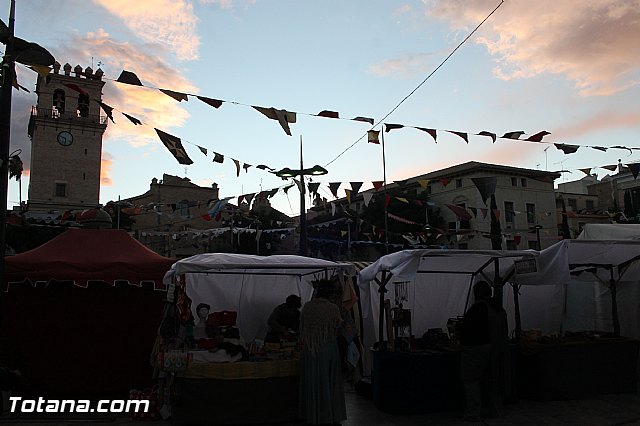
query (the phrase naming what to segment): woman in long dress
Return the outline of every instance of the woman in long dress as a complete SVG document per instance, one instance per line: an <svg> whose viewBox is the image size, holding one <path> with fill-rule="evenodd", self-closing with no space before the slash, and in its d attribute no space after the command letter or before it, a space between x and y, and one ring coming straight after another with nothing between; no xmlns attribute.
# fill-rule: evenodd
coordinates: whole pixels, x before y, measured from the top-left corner
<svg viewBox="0 0 640 426"><path fill-rule="evenodd" d="M303 306L300 321L300 339L303 345L301 364L300 402L300 415L311 425L329 424L339 424L346 419L346 412L340 356L337 339L337 329L342 320L338 305L331 300L335 295L335 284L327 279L317 283L315 297Z"/></svg>

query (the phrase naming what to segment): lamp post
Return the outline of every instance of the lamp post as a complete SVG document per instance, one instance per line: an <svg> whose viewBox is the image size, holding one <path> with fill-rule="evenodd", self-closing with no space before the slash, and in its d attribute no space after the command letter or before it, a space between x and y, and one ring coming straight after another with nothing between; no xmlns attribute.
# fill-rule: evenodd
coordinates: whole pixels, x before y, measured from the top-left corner
<svg viewBox="0 0 640 426"><path fill-rule="evenodd" d="M284 168L276 172L275 175L282 178L290 178L298 176L300 177L300 230L299 253L302 257L307 255L307 228L306 224L305 187L304 176L309 175L313 176L326 175L329 171L318 165L313 166L312 168L304 169L303 163L302 136L300 139L300 170L293 170L289 168Z"/></svg>
<svg viewBox="0 0 640 426"><path fill-rule="evenodd" d="M540 252L541 248L540 231L543 227L542 225L536 224L536 225L530 228L530 232L534 232L536 233L537 243L537 248Z"/></svg>

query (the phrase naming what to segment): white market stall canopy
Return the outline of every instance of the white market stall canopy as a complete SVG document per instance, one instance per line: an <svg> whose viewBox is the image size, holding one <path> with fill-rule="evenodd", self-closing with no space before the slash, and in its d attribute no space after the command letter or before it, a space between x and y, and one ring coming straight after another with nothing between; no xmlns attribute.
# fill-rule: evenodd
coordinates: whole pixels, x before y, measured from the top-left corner
<svg viewBox="0 0 640 426"><path fill-rule="evenodd" d="M530 306L539 306L554 296L559 285L569 280L566 242L560 242L540 252L532 250L519 251L429 250L407 250L384 256L360 272L358 284L360 288L363 317L368 324L365 333L365 343L374 343L370 339L377 334L379 341L383 332L381 304L385 295L379 290L392 292L389 297L393 302L395 288L398 283L410 282L410 290L403 307L412 310L413 331L419 334L433 327L444 328L448 318L463 315L468 304L473 283L482 279L499 285L507 281L514 284L528 286L522 291ZM547 319L537 308L523 314L525 318L537 317ZM509 296L513 297L513 291L504 291L507 311L518 309L509 302ZM562 307L559 299L557 304L547 309L555 311ZM549 318L556 316L548 313Z"/></svg>
<svg viewBox="0 0 640 426"><path fill-rule="evenodd" d="M174 263L163 279L165 284L172 284L183 274L185 278L185 292L192 302L191 307L193 315L197 318L196 308L199 303L208 303L211 307L211 312L228 310L238 312L237 323L241 336L247 343L257 338L262 340L267 330L267 320L273 309L284 301L288 295L295 294L301 297L303 303L311 299L313 291L313 282L319 279L355 275L355 265L348 263L340 263L324 260L292 255L261 256L223 253L207 253L193 256Z"/></svg>

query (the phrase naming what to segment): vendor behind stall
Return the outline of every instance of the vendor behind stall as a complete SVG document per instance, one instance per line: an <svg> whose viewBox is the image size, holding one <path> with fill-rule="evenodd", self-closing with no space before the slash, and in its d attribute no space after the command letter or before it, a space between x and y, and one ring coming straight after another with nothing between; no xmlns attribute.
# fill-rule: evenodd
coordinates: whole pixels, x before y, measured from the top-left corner
<svg viewBox="0 0 640 426"><path fill-rule="evenodd" d="M301 298L293 294L287 297L284 303L277 306L273 311L268 319L267 323L269 328L265 338L265 342L275 342L279 343L282 339L289 340L295 337L298 333L300 317Z"/></svg>

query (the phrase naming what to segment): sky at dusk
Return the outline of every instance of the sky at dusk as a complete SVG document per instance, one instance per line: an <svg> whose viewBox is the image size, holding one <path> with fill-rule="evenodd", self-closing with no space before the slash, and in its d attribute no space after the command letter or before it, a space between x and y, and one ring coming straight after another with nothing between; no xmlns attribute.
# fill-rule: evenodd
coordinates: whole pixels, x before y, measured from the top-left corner
<svg viewBox="0 0 640 426"><path fill-rule="evenodd" d="M640 1L507 0L455 54L385 120L380 121L426 78L501 1L497 0L350 1L236 0L64 0L17 1L15 35L46 47L60 63L104 70L103 102L115 108L115 124L109 122L103 142L101 203L143 194L154 177L161 179L164 173L188 178L202 187L217 183L223 198L286 186L287 182L254 166L298 168L300 137L304 146L305 167L324 165L330 173L314 180L321 183L320 194L332 201L328 182L344 182L338 193L342 198L349 182L364 182L362 189L372 188L371 181L383 180L381 145L367 143L368 123L313 116L324 110L338 111L341 118L372 117L377 131L384 123L438 129L438 144L426 133L410 127L385 133L387 181L400 180L456 164L473 161L544 170L568 170L556 184L585 177L579 169L590 168L601 177L609 172L597 166L640 161L640 152L609 148L605 153L585 146L640 146ZM18 64L18 81L32 92L14 91L11 150L22 149L26 169L21 198L27 197L30 144L26 130L32 104L36 104L34 72ZM156 136L154 127L181 138L193 165L181 166ZM286 135L277 121L268 119L250 105L297 112L297 122L290 125L292 136ZM482 130L499 134L524 130L523 139L542 130L552 132L539 143L474 136ZM279 192L271 200L274 207L292 216L299 213L298 191ZM155 89L159 88L224 100L218 110L190 96L188 102L179 102ZM115 82L122 70L134 72L146 87L140 88ZM9 206L18 205L18 183L9 181ZM575 154L566 155L551 142L583 146ZM10 1L0 1L0 17L7 23ZM253 166L238 176L232 158ZM145 125L135 127L120 112L139 118ZM225 156L225 163L213 163L212 150ZM469 133L469 143L445 130ZM206 157L197 146L210 151Z"/></svg>

